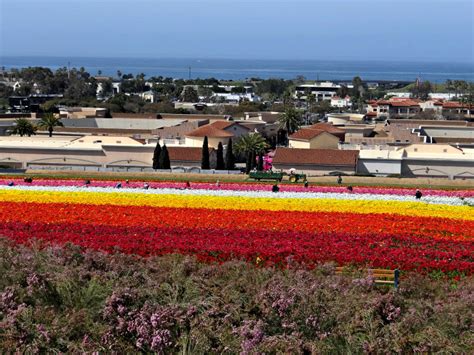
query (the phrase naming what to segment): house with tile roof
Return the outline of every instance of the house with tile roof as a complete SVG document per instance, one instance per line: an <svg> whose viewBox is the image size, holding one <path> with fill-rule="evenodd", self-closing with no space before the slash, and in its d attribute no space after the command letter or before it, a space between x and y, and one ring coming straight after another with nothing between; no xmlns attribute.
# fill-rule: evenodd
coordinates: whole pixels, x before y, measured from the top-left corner
<svg viewBox="0 0 474 355"><path fill-rule="evenodd" d="M289 136L289 148L314 149L337 149L339 143L344 141L345 132L344 130L327 123L318 123L311 126L303 128Z"/></svg>
<svg viewBox="0 0 474 355"><path fill-rule="evenodd" d="M337 149L340 141L340 138L334 135L323 130L304 128L299 130L293 134L289 136L289 148L314 149Z"/></svg>
<svg viewBox="0 0 474 355"><path fill-rule="evenodd" d="M208 137L208 145L213 148L217 148L220 141L225 146L231 137L234 141L243 135L248 134L251 129L233 121L215 121L215 122L202 126L186 134L185 139L185 145L188 147L202 147L204 139L204 137Z"/></svg>
<svg viewBox="0 0 474 355"><path fill-rule="evenodd" d="M403 98L394 98L387 100L372 100L368 102L367 107L367 113L370 118L375 113L377 118L408 118L413 116L421 112L420 100L411 99Z"/></svg>
<svg viewBox="0 0 474 355"><path fill-rule="evenodd" d="M303 172L312 175L327 175L331 173L355 174L356 170L359 150L316 149L307 149L285 148L280 147L276 149L273 159L273 169L282 170L286 171L290 169L295 169L299 172Z"/></svg>
<svg viewBox="0 0 474 355"><path fill-rule="evenodd" d="M199 168L201 167L202 153L202 148L194 147L167 147L169 153L170 161L172 167L194 167ZM217 156L216 155L216 150L210 147L209 154L211 167L215 165Z"/></svg>

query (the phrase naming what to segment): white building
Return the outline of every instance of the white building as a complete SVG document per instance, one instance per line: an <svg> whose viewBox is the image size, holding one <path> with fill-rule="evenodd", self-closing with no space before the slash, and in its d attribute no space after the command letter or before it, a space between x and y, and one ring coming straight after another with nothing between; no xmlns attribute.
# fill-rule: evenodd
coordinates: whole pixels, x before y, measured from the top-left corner
<svg viewBox="0 0 474 355"><path fill-rule="evenodd" d="M343 98L338 96L335 96L331 98L331 106L341 108L350 107L352 106L352 102L350 96L347 96Z"/></svg>
<svg viewBox="0 0 474 355"><path fill-rule="evenodd" d="M326 81L327 82L323 82L311 84L306 84L298 85L295 90L294 97L301 100L307 100L307 93L309 92L315 96L316 101L329 100L335 96L336 96L337 92L341 87L341 85Z"/></svg>

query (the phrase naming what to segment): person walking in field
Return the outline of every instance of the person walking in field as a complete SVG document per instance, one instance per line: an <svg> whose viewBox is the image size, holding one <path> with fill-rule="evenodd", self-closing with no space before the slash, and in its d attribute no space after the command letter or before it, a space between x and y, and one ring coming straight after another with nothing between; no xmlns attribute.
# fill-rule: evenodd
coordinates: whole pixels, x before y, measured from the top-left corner
<svg viewBox="0 0 474 355"><path fill-rule="evenodd" d="M342 179L341 175L339 175L337 181L337 182L339 185L342 184Z"/></svg>
<svg viewBox="0 0 474 355"><path fill-rule="evenodd" d="M418 200L421 199L422 195L422 193L418 188L415 193L416 200L417 198Z"/></svg>

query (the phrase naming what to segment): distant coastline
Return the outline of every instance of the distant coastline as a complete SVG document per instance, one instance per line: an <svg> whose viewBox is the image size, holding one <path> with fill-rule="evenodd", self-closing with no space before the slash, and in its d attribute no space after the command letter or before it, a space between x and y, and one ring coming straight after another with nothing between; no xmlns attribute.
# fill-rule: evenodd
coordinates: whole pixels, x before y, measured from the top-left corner
<svg viewBox="0 0 474 355"><path fill-rule="evenodd" d="M68 66L79 68L83 67L95 76L100 71L101 75L116 76L118 71L135 74L144 73L147 77L156 76L179 78L207 78L214 77L221 80L243 80L247 78L273 78L292 79L298 76L303 76L308 80L349 80L356 76L360 76L363 80L370 81L384 80L393 81L414 81L417 77L434 82L443 82L448 79L474 81L474 64L470 63L413 62L379 61L286 60L261 60L225 59L174 58L105 58L83 57L51 57L29 56L2 56L0 60L0 66L7 69L34 66L48 67L52 69Z"/></svg>

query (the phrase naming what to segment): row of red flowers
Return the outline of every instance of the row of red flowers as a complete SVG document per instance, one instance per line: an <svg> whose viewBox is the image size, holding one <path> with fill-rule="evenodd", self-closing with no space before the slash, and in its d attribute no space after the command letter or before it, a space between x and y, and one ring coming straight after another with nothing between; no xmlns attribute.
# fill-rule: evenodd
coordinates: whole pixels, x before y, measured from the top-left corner
<svg viewBox="0 0 474 355"><path fill-rule="evenodd" d="M254 261L258 257L268 264L286 263L288 257L310 265L331 261L342 265L349 264L366 265L376 267L399 268L406 270L426 270L460 271L470 275L474 271L473 242L474 221L454 221L449 219L392 215L388 214L367 215L347 213L324 213L273 211L218 210L179 208L161 208L145 206L113 206L107 205L19 203L3 202L0 206L0 234L21 243L27 243L36 238L58 244L70 242L90 248L108 251L119 250L144 256L171 253L191 254L208 261L219 261L236 258Z"/></svg>
<svg viewBox="0 0 474 355"><path fill-rule="evenodd" d="M329 231L362 235L372 234L413 236L442 239L459 240L470 240L474 235L474 221L463 221L455 224L451 219L405 216L390 214L380 214L376 215L328 212L315 213L292 211L266 211L222 210L178 208L161 208L146 206L122 206L71 204L51 204L2 202L0 206L0 221L34 222L49 223L79 223L99 225L124 226L147 226L151 227L204 228L211 227L217 229L240 230L268 229L274 231L324 232Z"/></svg>
<svg viewBox="0 0 474 355"><path fill-rule="evenodd" d="M0 222L1 234L20 243L27 243L36 238L56 244L71 243L108 252L119 251L145 256L175 253L196 255L200 259L206 261L220 261L236 258L255 261L258 256L267 264L286 264L290 258L310 266L318 263L332 261L342 265L351 264L425 271L429 270L456 271L472 274L474 270L473 249L474 241L454 241L419 237L372 233L349 233L329 231L323 232L283 231L274 231L266 229L236 230L209 228L191 228L139 226L114 226L74 223L12 222Z"/></svg>

